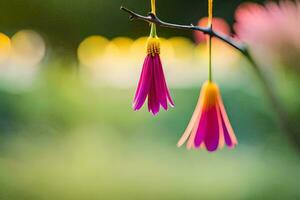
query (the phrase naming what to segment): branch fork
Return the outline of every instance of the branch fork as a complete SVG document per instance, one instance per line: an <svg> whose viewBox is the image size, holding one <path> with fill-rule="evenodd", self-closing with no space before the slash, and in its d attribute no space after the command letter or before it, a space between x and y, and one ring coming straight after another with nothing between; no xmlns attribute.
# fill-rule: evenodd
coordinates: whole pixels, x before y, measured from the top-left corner
<svg viewBox="0 0 300 200"><path fill-rule="evenodd" d="M165 22L159 19L155 14L151 13L150 13L146 16L138 14L132 11L125 7L121 6L121 10L129 14L129 18L131 21L136 20L146 21L147 22L156 24L160 26L175 29L180 29L194 31L199 31L203 33L219 39L223 41L236 49L245 55L248 54L247 51L246 45L242 43L237 41L231 37L218 32L212 29L212 27L206 27L196 26L192 24L188 25L181 25Z"/></svg>

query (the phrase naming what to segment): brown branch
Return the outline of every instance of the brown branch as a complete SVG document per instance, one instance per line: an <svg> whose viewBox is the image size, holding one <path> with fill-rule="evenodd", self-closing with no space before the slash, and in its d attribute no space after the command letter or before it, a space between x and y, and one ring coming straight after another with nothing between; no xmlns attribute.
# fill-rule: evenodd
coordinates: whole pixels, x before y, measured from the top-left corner
<svg viewBox="0 0 300 200"><path fill-rule="evenodd" d="M203 27L191 25L182 25L174 24L162 21L157 16L152 13L150 13L146 16L141 15L134 12L122 6L121 7L120 9L126 12L130 15L130 20L140 20L145 21L150 23L154 23L160 26L175 29L180 29L194 31L199 31L205 34L212 35L210 36L215 37L223 41L241 52L241 53L246 54L247 50L246 45L243 44L236 41L231 37L217 32L210 27Z"/></svg>

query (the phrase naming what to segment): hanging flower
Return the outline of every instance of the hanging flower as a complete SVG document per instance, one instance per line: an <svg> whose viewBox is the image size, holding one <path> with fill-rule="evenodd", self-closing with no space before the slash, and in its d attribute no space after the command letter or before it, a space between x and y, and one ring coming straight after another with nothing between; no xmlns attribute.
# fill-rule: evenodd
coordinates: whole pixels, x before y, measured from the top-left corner
<svg viewBox="0 0 300 200"><path fill-rule="evenodd" d="M201 92L196 108L190 121L183 135L176 146L180 147L187 141L187 149L195 148L196 149L201 148L205 148L211 152L215 151L219 148L221 148L226 144L230 148L234 148L237 144L237 140L228 118L221 96L218 86L212 80L212 36L210 35L208 40L209 62L209 80L202 87ZM212 22L213 17L212 12L213 1L209 0L209 9L208 26L212 28L213 25Z"/></svg>
<svg viewBox="0 0 300 200"><path fill-rule="evenodd" d="M168 104L173 107L174 103L171 97L166 83L161 61L160 56L160 42L156 32L156 25L151 23L151 32L149 38L147 42L147 55L144 62L140 78L134 99L133 103L133 107L135 111L140 109L148 97L148 108L149 112L152 112L155 116L159 111L161 106L166 110L168 110ZM155 2L156 1L152 0L152 11L155 15Z"/></svg>
<svg viewBox="0 0 300 200"><path fill-rule="evenodd" d="M182 146L187 140L187 149L196 148L205 148L211 152L223 147L225 143L229 148L234 148L237 144L237 140L228 118L220 93L218 86L214 83L209 81L203 85L199 99L196 108L187 128L178 143L178 147Z"/></svg>
<svg viewBox="0 0 300 200"><path fill-rule="evenodd" d="M148 96L148 108L149 112L152 112L155 116L159 111L161 106L166 110L168 110L168 102L173 108L174 103L170 95L165 79L161 61L160 56L160 45L158 37L151 37L148 39L147 50L147 55L144 62L143 67L138 85L133 104L133 107L135 111L140 109L143 105Z"/></svg>

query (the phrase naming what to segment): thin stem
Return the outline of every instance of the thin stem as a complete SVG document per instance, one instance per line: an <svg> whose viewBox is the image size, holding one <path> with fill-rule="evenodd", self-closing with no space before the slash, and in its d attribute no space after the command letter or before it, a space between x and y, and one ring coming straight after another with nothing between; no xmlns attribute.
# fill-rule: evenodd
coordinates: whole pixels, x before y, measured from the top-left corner
<svg viewBox="0 0 300 200"><path fill-rule="evenodd" d="M210 34L209 39L209 43L208 41L209 45L208 43L209 53L209 81L212 82L212 37Z"/></svg>
<svg viewBox="0 0 300 200"><path fill-rule="evenodd" d="M156 14L156 0L151 0L151 11L155 16Z"/></svg>
<svg viewBox="0 0 300 200"><path fill-rule="evenodd" d="M157 37L156 24L152 23L151 22L151 26L150 37L154 38Z"/></svg>
<svg viewBox="0 0 300 200"><path fill-rule="evenodd" d="M209 81L212 82L212 35L209 35L208 47L209 49ZM211 31L213 30L212 27L213 11L213 0L208 0L208 26L210 27Z"/></svg>
<svg viewBox="0 0 300 200"><path fill-rule="evenodd" d="M213 0L209 0L208 5L208 26L210 27L212 25L213 13Z"/></svg>
<svg viewBox="0 0 300 200"><path fill-rule="evenodd" d="M157 37L156 25L155 23L151 23L151 28L150 37L154 37L153 38ZM151 11L155 16L156 14L156 2L155 0L151 0Z"/></svg>

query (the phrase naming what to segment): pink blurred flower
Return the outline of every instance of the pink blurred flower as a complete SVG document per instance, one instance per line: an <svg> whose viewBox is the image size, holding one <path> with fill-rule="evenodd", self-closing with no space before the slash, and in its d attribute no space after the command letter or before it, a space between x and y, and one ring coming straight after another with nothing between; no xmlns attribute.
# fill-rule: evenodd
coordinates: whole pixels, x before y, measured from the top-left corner
<svg viewBox="0 0 300 200"><path fill-rule="evenodd" d="M205 148L209 151L215 151L219 148L221 148L226 144L230 148L234 148L237 144L237 140L228 118L221 96L218 86L214 83L208 80L202 87L201 92L196 108L190 121L183 135L177 144L179 148L187 141L187 149L196 148Z"/></svg>
<svg viewBox="0 0 300 200"><path fill-rule="evenodd" d="M254 3L245 3L238 7L235 15L236 21L234 28L238 38L239 38L247 43L254 54L259 57L260 55L262 60L271 59L272 62L279 61L286 66L291 67L295 69L300 70L299 64L300 60L300 5L299 1L294 2L290 1L280 1L279 3L271 2L266 3L265 6Z"/></svg>
<svg viewBox="0 0 300 200"><path fill-rule="evenodd" d="M148 41L147 48L147 55L144 62L140 78L133 103L133 107L135 111L140 109L143 105L148 96L148 108L149 112L152 112L155 116L159 111L161 105L166 111L168 108L168 102L173 108L174 104L170 95L165 79L161 61L160 56L160 46L159 39L155 37L154 38L150 37Z"/></svg>
<svg viewBox="0 0 300 200"><path fill-rule="evenodd" d="M226 21L224 19L215 17L212 21L213 29L216 31L221 33L225 35L229 35L231 34L230 27ZM198 44L207 40L207 35L204 34L204 33L197 31L195 31L194 34L195 42ZM204 27L208 25L208 17L203 17L205 18L200 19L198 23L198 26Z"/></svg>

